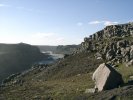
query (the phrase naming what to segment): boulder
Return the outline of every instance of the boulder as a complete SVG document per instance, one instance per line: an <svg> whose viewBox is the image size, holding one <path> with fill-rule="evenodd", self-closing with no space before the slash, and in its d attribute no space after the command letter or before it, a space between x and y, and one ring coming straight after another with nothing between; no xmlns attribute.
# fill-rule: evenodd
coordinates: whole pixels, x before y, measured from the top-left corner
<svg viewBox="0 0 133 100"><path fill-rule="evenodd" d="M102 63L104 64L100 64L100 65L93 74L93 77L92 78L95 82L95 88L99 89L97 90L100 91L107 90L115 88L122 84L123 84L123 80L121 74L116 71L113 67L108 64Z"/></svg>
<svg viewBox="0 0 133 100"><path fill-rule="evenodd" d="M126 67L128 67L133 66L133 59L131 60L127 63L126 62Z"/></svg>
<svg viewBox="0 0 133 100"><path fill-rule="evenodd" d="M111 60L115 57L115 53L114 50L110 49L106 54L106 58L107 60Z"/></svg>
<svg viewBox="0 0 133 100"><path fill-rule="evenodd" d="M94 58L102 58L102 53L101 55L98 51L94 56L96 57Z"/></svg>
<svg viewBox="0 0 133 100"><path fill-rule="evenodd" d="M131 45L130 55L130 59L133 59L133 45Z"/></svg>
<svg viewBox="0 0 133 100"><path fill-rule="evenodd" d="M86 88L85 93L95 93L96 91L96 89L92 88L88 89L87 90Z"/></svg>

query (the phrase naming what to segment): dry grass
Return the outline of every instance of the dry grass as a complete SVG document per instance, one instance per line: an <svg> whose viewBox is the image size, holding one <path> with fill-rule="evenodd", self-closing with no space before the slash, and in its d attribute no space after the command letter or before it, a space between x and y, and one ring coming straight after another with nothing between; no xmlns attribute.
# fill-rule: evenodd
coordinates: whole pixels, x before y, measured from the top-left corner
<svg viewBox="0 0 133 100"><path fill-rule="evenodd" d="M43 81L29 81L25 83L24 84L24 85L20 87L21 86L17 86L10 88L11 89L5 91L4 94L5 98L10 100L10 98L17 100L15 99L17 98L21 100L24 99L29 99L37 97L42 99L51 98L57 99L57 100L70 97L73 97L73 95L82 94L85 92L85 89L94 87L94 84L91 78L92 75L89 73L85 74L79 74L68 78L55 80Z"/></svg>

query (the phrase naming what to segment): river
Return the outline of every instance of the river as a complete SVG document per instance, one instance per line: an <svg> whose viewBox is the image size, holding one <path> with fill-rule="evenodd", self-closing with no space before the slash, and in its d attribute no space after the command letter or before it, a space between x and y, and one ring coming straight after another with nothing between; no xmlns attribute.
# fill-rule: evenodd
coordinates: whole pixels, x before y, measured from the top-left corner
<svg viewBox="0 0 133 100"><path fill-rule="evenodd" d="M45 51L41 52L45 54L45 55L49 55L49 57L42 60L43 61L37 62L40 64L51 64L55 62L64 57L64 55L62 54L54 54L53 52L49 51L43 52Z"/></svg>

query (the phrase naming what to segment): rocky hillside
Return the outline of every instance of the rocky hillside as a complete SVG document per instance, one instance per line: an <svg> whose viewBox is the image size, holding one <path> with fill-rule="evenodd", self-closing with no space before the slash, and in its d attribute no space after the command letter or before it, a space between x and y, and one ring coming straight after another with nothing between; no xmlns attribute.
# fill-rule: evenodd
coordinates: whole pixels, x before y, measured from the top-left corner
<svg viewBox="0 0 133 100"><path fill-rule="evenodd" d="M10 75L14 73L16 73L29 69L30 67L33 63L42 59L44 55L40 53L39 49L36 47L26 44L21 43L19 44L0 44L0 82L5 78Z"/></svg>
<svg viewBox="0 0 133 100"><path fill-rule="evenodd" d="M84 38L84 42L81 43L81 47L77 50L77 52L81 52L85 51L96 52L95 56L98 57L100 57L108 61L117 62L119 63L124 62L128 62L133 59L133 23L127 23L129 24L114 25L108 26L106 27L102 30L95 33L89 37Z"/></svg>
<svg viewBox="0 0 133 100"><path fill-rule="evenodd" d="M133 42L133 38L132 34L133 30L133 23L126 23L128 24L114 25L108 26L104 28L104 29L100 31L95 33L89 37L86 37L82 43L81 43L79 48L72 54L60 60L54 64L50 65L45 65L37 66L39 65L34 66L29 70L20 74L16 74L7 78L4 82L4 84L2 84L0 94L1 100L8 100L12 99L29 100L31 99L36 100L132 100L133 96L133 62L132 64L133 57L132 59L133 52L132 48ZM111 68L121 74L120 76L123 78L124 82L120 87L114 88L110 90L107 90L96 93L92 93L88 92L89 89L89 92L91 87L92 89L95 85L94 81L92 79L92 75L99 65L104 62L108 64ZM103 72L102 69L107 64L104 64L104 66L101 66L101 72ZM111 86L110 81L107 85ZM102 77L103 76L107 74L103 73ZM117 80L115 76L114 79L116 79ZM114 85L116 84L112 82ZM106 68L107 69L110 67Z"/></svg>

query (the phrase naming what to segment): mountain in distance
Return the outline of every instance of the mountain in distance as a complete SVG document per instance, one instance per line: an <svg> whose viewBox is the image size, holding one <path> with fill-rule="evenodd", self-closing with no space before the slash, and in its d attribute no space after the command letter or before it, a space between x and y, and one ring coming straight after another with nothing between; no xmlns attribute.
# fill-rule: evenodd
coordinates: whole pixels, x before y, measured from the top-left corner
<svg viewBox="0 0 133 100"><path fill-rule="evenodd" d="M31 99L44 100L131 100L133 97L133 42L133 23L125 23L127 24L111 25L104 28L104 29L97 32L88 37L84 38L84 40L80 45L80 47L76 49L73 53L66 57L51 65L43 66L34 66L30 72L17 75L13 77L10 77L10 81L6 82L1 86L0 97L1 100L8 99L23 99L27 100ZM95 93L87 93L85 92L87 89L94 88L95 84L93 80L92 79L92 75L93 73L98 67L101 63L107 63L115 69L121 74L124 81L124 84L118 88L114 88L110 90L107 90Z"/></svg>
<svg viewBox="0 0 133 100"><path fill-rule="evenodd" d="M34 45L37 46L40 50L42 52L50 51L54 52L56 50L57 46L53 46L45 45Z"/></svg>

